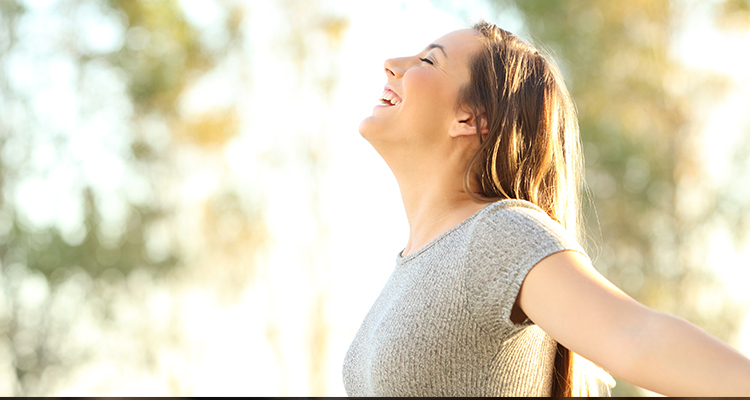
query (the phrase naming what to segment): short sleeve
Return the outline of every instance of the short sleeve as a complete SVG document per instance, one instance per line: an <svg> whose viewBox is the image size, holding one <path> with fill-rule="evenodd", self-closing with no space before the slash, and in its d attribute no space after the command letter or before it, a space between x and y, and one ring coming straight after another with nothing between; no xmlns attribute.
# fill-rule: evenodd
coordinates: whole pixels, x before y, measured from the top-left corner
<svg viewBox="0 0 750 400"><path fill-rule="evenodd" d="M548 256L561 251L572 250L587 255L571 233L536 206L528 202L517 200L507 200L490 205L484 214L476 219L469 234L466 287L470 311L481 326L491 334L498 334L504 331L518 329L533 324L528 319L519 325L510 320L511 311L526 275L535 265Z"/></svg>

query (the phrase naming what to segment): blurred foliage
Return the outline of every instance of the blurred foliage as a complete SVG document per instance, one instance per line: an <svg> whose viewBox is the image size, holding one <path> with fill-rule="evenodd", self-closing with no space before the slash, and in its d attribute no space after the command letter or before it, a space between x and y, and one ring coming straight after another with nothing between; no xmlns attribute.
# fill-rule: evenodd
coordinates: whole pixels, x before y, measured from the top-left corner
<svg viewBox="0 0 750 400"><path fill-rule="evenodd" d="M236 300L242 293L247 283L254 279L257 272L253 267L255 254L266 245L268 240L264 219L257 208L247 209L246 201L234 191L220 191L203 203L200 230L206 237L199 247L206 249L204 253L192 261L197 267L195 272L198 276L196 280L213 289L221 301Z"/></svg>
<svg viewBox="0 0 750 400"><path fill-rule="evenodd" d="M126 40L123 47L108 57L113 64L121 68L128 80L128 88L134 103L145 111L172 114L176 112L177 99L186 85L188 77L195 71L207 70L212 64L212 54L204 48L198 40L199 33L183 19L181 7L177 1L152 1L108 0L108 6L124 15L127 20Z"/></svg>
<svg viewBox="0 0 750 400"><path fill-rule="evenodd" d="M196 116L192 116L184 118L173 124L173 131L177 139L189 143L193 143L203 146L222 146L239 133L239 121L234 109L222 109L220 110L211 110Z"/></svg>
<svg viewBox="0 0 750 400"><path fill-rule="evenodd" d="M750 0L725 0L718 5L719 11L717 14L718 18L718 26L725 28L740 29L747 29L750 25Z"/></svg>
<svg viewBox="0 0 750 400"><path fill-rule="evenodd" d="M106 106L121 99L101 95L99 84L124 82L126 102L113 106L121 111L126 124L121 130L130 144L121 158L128 172L148 184L130 189L119 200L125 202L125 217L116 222L99 206L109 201L101 189L77 175L78 191L84 214L77 229L63 232L56 226L37 226L18 212L16 189L26 179L50 173L36 170L30 163L39 144L49 140L56 144L53 160L65 160L70 157L60 145L77 132L44 124L45 117L35 108L42 85L20 88L4 73L0 75L0 104L4 111L0 120L0 241L0 355L10 368L2 367L0 377L15 395L44 395L73 367L84 362L94 349L74 336L82 322L75 319L89 312L103 323L114 318L111 301L120 292L141 293L127 283L134 276L165 277L183 263L183 254L175 235L174 202L164 195L165 165L173 161L155 138L166 131L166 144L171 142L170 131L175 130L177 138L199 145L222 146L237 133L238 124L235 110L207 111L205 115L190 118L180 115L178 104L189 87L232 49L242 45L238 32L242 15L237 4L221 4L227 11L224 40L206 43L204 33L186 21L180 2L139 0L62 0L49 3L50 10L34 10L15 0L0 1L0 70L7 71L12 58L29 57L37 66L50 60L72 60L77 81L77 111L84 122ZM206 217L216 238L255 243L248 252L264 243L261 219L237 205L239 200L231 194L219 196L217 206L207 208ZM106 21L109 31L121 32L122 39L112 48L91 45L91 21ZM41 34L50 34L53 40L40 46L18 33L30 25ZM106 80L92 80L91 70L105 75ZM152 127L167 126L161 131Z"/></svg>
<svg viewBox="0 0 750 400"><path fill-rule="evenodd" d="M728 341L737 328L741 307L726 296L722 286L712 272L704 244L714 222L722 213L728 221L739 216L737 207L715 207L722 193L701 182L697 157L696 138L699 126L693 117L694 99L706 99L704 105L722 94L723 81L715 77L686 70L672 57L670 46L675 31L680 27L682 15L676 3L665 1L598 1L552 2L544 0L505 1L497 0L495 4L501 15L508 11L520 14L534 41L542 44L559 64L577 107L586 163L586 178L592 192L584 212L591 243L587 244L596 267L611 281L641 302L655 309L683 317ZM730 0L713 5L734 18L748 5L746 1ZM640 395L634 387L619 380L613 395Z"/></svg>
<svg viewBox="0 0 750 400"><path fill-rule="evenodd" d="M297 70L296 78L300 84L312 89L323 102L331 102L340 75L339 64L334 58L340 51L342 43L349 26L348 18L331 12L322 1L285 0L282 7L285 19L290 22L278 46L293 63ZM325 396L328 392L327 384L330 326L326 314L330 281L330 267L322 264L325 242L315 241L304 250L309 261L306 265L312 285L315 289L309 304L310 319L306 328L309 332L307 347L310 351L308 365L311 396ZM296 144L294 152L306 167L306 184L309 188L310 197L303 200L314 213L314 231L324 238L328 233L327 222L320 217L321 207L320 190L329 158L326 152L330 135L326 126L334 111L327 107L322 110L319 122L305 127L306 132L300 132L301 140ZM277 326L276 321L269 321L267 336L272 347L278 346L276 334Z"/></svg>
<svg viewBox="0 0 750 400"><path fill-rule="evenodd" d="M0 391L17 395L45 395L56 391L77 373L111 356L120 364L131 363L143 373L156 372L165 348L175 346L177 360L188 360L184 331L179 333L183 297L177 296L153 309L149 302L161 294L200 283L200 288L221 302L237 301L260 272L256 265L259 252L268 242L261 196L238 187L223 150L247 128L249 116L238 112L240 95L252 77L245 70L253 51L246 43L249 4L231 0L200 1L192 4L192 12L210 11L208 16L189 13L178 0L54 0L36 5L10 0L0 3L0 70L11 72L0 76L0 181L0 362ZM349 20L332 14L323 2L288 1L277 7L288 22L277 28L285 33L273 49L300 71L289 78L330 101L339 72L326 56L339 51ZM310 279L318 281L310 303L309 344L310 391L325 395L329 329L326 314L326 277L319 262L324 251L322 240L314 239L303 250ZM326 164L325 118L317 125L306 124L290 143L290 152L306 167L295 196L315 214L320 208L319 188ZM59 221L38 222L18 195L25 182L38 180L36 195L56 195L44 186L60 174L71 182L58 184L80 201L79 225ZM278 341L280 321L268 318L266 334L277 358L282 356ZM172 394L191 394L191 383L169 371ZM123 174L112 174L84 159L118 158L107 167L124 168ZM55 107L39 107L47 93L54 94ZM214 85L231 82L229 94L213 92ZM327 223L317 216L317 229L323 239ZM80 146L90 140L105 143L99 147Z"/></svg>
<svg viewBox="0 0 750 400"><path fill-rule="evenodd" d="M323 94L324 98L329 99L332 94L338 74L335 63L325 62L321 63L320 54L332 54L339 49L349 25L348 18L325 11L321 2L293 0L286 0L283 4L284 15L289 22L288 33L280 43L279 48L290 55L298 69L298 76L302 79L313 79Z"/></svg>

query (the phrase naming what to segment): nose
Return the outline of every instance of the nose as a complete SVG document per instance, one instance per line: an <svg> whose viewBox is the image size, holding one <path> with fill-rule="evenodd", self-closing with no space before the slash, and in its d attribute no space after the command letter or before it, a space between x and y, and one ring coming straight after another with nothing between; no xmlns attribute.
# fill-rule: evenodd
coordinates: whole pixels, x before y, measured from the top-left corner
<svg viewBox="0 0 750 400"><path fill-rule="evenodd" d="M401 78L404 73L403 60L399 58L395 58L393 59L387 59L384 64L385 73L388 77Z"/></svg>

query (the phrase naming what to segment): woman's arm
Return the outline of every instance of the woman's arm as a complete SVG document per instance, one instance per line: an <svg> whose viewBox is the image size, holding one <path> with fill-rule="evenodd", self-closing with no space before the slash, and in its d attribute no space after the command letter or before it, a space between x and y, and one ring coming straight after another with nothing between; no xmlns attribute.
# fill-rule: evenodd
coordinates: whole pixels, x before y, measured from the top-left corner
<svg viewBox="0 0 750 400"><path fill-rule="evenodd" d="M640 304L617 288L597 272L586 257L577 252L566 251L551 255L537 264L525 278L517 302L523 312L534 322L564 346L598 364L614 375L636 385L662 394L674 396L750 396L750 359L687 321L652 310Z"/></svg>

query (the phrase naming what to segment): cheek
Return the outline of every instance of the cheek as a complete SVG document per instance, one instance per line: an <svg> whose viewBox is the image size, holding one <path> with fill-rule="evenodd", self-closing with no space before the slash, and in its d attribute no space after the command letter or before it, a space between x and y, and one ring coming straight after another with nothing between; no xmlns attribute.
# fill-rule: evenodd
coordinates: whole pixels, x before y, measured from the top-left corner
<svg viewBox="0 0 750 400"><path fill-rule="evenodd" d="M404 77L404 87L407 101L404 102L404 111L414 113L424 124L426 118L429 122L437 122L443 120L442 116L449 117L449 111L453 109L456 100L457 92L452 86L445 76L437 71L424 68L408 70Z"/></svg>

